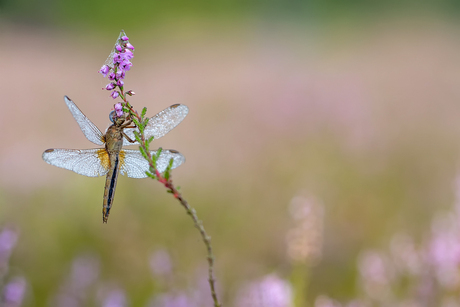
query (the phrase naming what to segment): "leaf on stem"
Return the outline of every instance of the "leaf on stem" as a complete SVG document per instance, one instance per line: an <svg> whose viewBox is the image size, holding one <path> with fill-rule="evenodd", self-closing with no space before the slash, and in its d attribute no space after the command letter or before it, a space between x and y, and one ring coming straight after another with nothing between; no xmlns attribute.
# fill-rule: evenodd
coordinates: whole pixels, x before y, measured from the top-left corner
<svg viewBox="0 0 460 307"><path fill-rule="evenodd" d="M135 117L132 118L132 119L136 126L140 128L140 124L137 118Z"/></svg>
<svg viewBox="0 0 460 307"><path fill-rule="evenodd" d="M172 157L169 161L169 163L164 173L164 176L166 180L169 180L170 176L170 174L173 164L174 160Z"/></svg>
<svg viewBox="0 0 460 307"><path fill-rule="evenodd" d="M148 171L145 172L147 176L151 178L156 180L157 178L154 174Z"/></svg>
<svg viewBox="0 0 460 307"><path fill-rule="evenodd" d="M139 143L143 143L141 141L141 138L139 132L134 130L133 133L137 142Z"/></svg>
<svg viewBox="0 0 460 307"><path fill-rule="evenodd" d="M145 147L139 146L139 149L143 157L147 160L148 160L148 157L145 149L143 148Z"/></svg>

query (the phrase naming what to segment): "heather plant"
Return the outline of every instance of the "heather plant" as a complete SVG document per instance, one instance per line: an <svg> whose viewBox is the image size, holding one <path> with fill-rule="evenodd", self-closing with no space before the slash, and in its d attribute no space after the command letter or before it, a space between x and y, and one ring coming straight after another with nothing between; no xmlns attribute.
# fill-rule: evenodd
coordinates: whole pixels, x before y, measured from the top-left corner
<svg viewBox="0 0 460 307"><path fill-rule="evenodd" d="M91 297L91 289L97 284L99 276L99 261L97 257L89 254L77 256L72 262L69 274L61 284L55 297L53 303L57 306L71 306L75 307L82 306L86 306Z"/></svg>
<svg viewBox="0 0 460 307"><path fill-rule="evenodd" d="M235 307L240 306L263 307L293 307L293 292L291 284L287 281L279 277L275 274L271 274L263 277L259 280L244 284L239 291L236 298Z"/></svg>
<svg viewBox="0 0 460 307"><path fill-rule="evenodd" d="M303 306L307 304L306 290L308 289L308 277L310 272L311 266L315 264L321 259L323 238L323 223L324 209L320 201L312 197L296 196L291 201L289 205L289 212L291 219L291 226L286 235L286 249L287 257L291 264L292 268L292 272L290 278L294 291L293 300L296 306Z"/></svg>
<svg viewBox="0 0 460 307"><path fill-rule="evenodd" d="M100 305L103 307L123 307L127 306L126 297L124 292L120 289L112 289L106 296L103 300L102 304Z"/></svg>
<svg viewBox="0 0 460 307"><path fill-rule="evenodd" d="M0 278L0 282L3 286L1 291L0 306L11 307L17 307L21 306L25 296L27 285L26 279L22 276L15 276L10 279L6 279L9 269L9 260L14 247L15 247L18 237L18 232L12 228L5 227L0 233L0 267L1 273Z"/></svg>
<svg viewBox="0 0 460 307"><path fill-rule="evenodd" d="M139 149L142 155L149 165L149 169L146 173L147 176L161 183L172 196L183 206L187 213L192 219L195 226L198 230L205 245L207 251L208 273L208 281L211 292L211 296L215 307L221 306L216 293L214 273L214 257L211 245L211 238L206 232L202 222L198 217L195 209L190 206L173 182L171 170L174 162L172 158L166 165L160 160L162 148L158 149L154 155L150 150L150 144L155 137L146 138L145 131L150 118L145 117L147 110L145 106L139 114L128 100L128 96L132 96L135 94L133 90L126 91L124 81L127 72L131 69L132 65L131 60L134 56L133 52L135 48L130 42L124 31L121 32L111 53L105 63L99 71L103 76L108 78L111 82L106 85L105 90L111 91L110 98L122 100L115 104L111 117L114 121L124 119L126 123L133 123L138 130L133 132L135 140L140 144Z"/></svg>
<svg viewBox="0 0 460 307"><path fill-rule="evenodd" d="M357 263L359 273L357 283L359 291L357 299L345 304L339 302L324 295L317 297L315 301L315 307L388 306L429 306L452 307L460 306L460 176L455 183L456 200L453 209L447 212L440 212L433 218L430 231L425 234L424 238L419 242L406 233L396 233L391 239L388 250L365 250L360 253Z"/></svg>

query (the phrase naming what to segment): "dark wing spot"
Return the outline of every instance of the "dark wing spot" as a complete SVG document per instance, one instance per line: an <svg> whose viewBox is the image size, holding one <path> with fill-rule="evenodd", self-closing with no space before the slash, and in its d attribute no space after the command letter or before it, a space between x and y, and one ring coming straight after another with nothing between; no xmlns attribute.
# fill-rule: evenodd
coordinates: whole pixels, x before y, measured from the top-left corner
<svg viewBox="0 0 460 307"><path fill-rule="evenodd" d="M171 105L170 108L172 109L176 108L180 106L180 104L173 104L175 105Z"/></svg>
<svg viewBox="0 0 460 307"><path fill-rule="evenodd" d="M170 148L169 152L174 153L180 153L178 151L171 149Z"/></svg>
<svg viewBox="0 0 460 307"><path fill-rule="evenodd" d="M45 150L45 153L49 153L54 151L54 149L49 149Z"/></svg>

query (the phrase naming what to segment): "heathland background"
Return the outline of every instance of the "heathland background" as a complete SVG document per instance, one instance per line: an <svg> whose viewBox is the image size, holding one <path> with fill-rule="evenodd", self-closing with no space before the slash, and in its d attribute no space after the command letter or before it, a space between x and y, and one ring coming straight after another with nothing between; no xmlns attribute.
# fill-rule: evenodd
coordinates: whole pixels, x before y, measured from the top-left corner
<svg viewBox="0 0 460 307"><path fill-rule="evenodd" d="M398 252L390 242L411 241L421 253L434 254L429 248L438 216L444 216L457 205L460 188L455 184L460 168L460 1L452 1L264 1L55 1L1 0L0 5L0 86L1 90L0 205L0 225L19 234L4 277L4 284L20 275L27 283L23 306L64 305L58 301L71 296L83 306L100 306L112 288L132 306L145 306L161 294L205 296L206 256L200 237L182 208L157 182L120 177L113 209L108 224L103 226L101 216L104 179L87 178L46 164L40 157L46 148L91 148L66 107L62 97L67 94L102 131L109 125L108 116L114 102L103 88L107 82L98 72L122 28L136 48L133 66L124 83L137 94L129 100L139 110L146 106L150 116L175 103L187 104L191 112L182 124L151 146L176 149L185 155L187 162L173 172L173 178L203 221L213 240L220 294L227 306L243 305L242 293L267 276L281 280L295 293L297 306L320 305L326 295L344 303L357 298L373 301L417 299L416 291L406 291L408 282L391 286L391 293L362 288L366 265L358 263L370 250ZM432 273L434 301L459 300L459 284L445 284L435 268ZM169 259L174 269L159 274L157 259ZM377 266L384 267L394 256L376 257ZM382 288L394 281L394 277L383 277ZM86 281L80 290L76 285L79 277ZM298 209L311 210L299 217Z"/></svg>

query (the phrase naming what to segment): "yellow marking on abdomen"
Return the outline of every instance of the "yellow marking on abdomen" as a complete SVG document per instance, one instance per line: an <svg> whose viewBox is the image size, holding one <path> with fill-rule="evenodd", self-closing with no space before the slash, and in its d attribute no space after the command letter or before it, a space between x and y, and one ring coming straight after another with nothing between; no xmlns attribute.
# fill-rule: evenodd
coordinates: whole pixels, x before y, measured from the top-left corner
<svg viewBox="0 0 460 307"><path fill-rule="evenodd" d="M125 164L125 160L126 152L124 150L120 150L119 155L119 159L120 169L124 169Z"/></svg>
<svg viewBox="0 0 460 307"><path fill-rule="evenodd" d="M98 158L101 164L105 170L108 170L110 167L110 161L109 156L106 150L104 149L99 149L97 152Z"/></svg>

